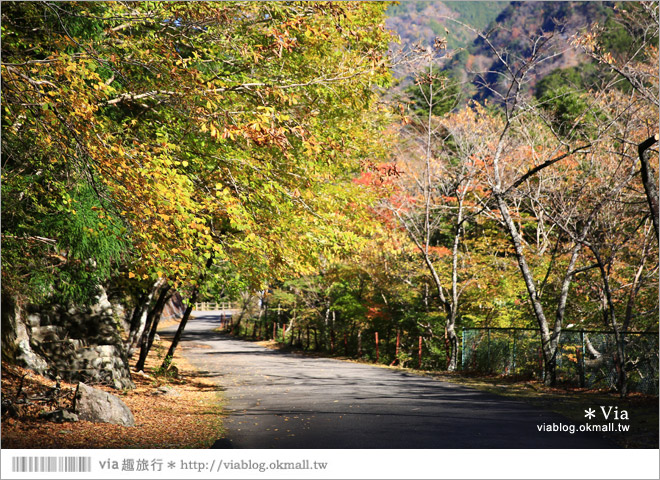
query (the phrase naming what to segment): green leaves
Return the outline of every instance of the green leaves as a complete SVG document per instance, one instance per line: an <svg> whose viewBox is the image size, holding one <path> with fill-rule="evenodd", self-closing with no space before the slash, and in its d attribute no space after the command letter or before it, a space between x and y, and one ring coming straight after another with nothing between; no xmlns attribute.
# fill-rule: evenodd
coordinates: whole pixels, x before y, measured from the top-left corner
<svg viewBox="0 0 660 480"><path fill-rule="evenodd" d="M321 258L339 257L356 248L364 232L367 198L351 182L362 161L380 148L378 140L383 123L374 107L375 97L366 84L386 85L390 75L381 60L391 36L382 28L384 6L373 4L308 4L303 17L298 4L229 3L184 3L128 4L116 2L91 5L82 10L56 5L13 4L3 11L3 63L3 91L3 154L11 159L3 170L3 180L16 197L7 204L7 232L18 231L25 222L19 187L28 172L48 172L49 179L28 189L36 218L63 211L74 223L51 223L54 235L80 247L76 258L95 257L122 270L129 280L164 277L180 289L197 282L209 258L228 266L248 284L258 285L278 276L311 272ZM54 185L59 192L84 191L98 200L55 202ZM33 234L41 233L37 218L29 223ZM341 18L343 33L335 27Z"/></svg>

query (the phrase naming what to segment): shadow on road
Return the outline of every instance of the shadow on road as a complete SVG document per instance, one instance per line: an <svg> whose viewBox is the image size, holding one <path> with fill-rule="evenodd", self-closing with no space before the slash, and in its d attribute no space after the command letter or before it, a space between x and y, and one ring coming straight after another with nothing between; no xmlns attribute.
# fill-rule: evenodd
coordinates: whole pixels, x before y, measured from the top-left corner
<svg viewBox="0 0 660 480"><path fill-rule="evenodd" d="M225 389L228 439L218 440L212 448L553 448L615 448L613 444L596 433L541 431L545 424L572 424L577 430L580 426L561 416L519 401L500 397L463 386L386 368L322 357L312 357L263 347L214 330L218 324L216 315L196 317L196 325L184 334L185 343L205 346L188 350L186 354L202 371L202 375L219 380Z"/></svg>

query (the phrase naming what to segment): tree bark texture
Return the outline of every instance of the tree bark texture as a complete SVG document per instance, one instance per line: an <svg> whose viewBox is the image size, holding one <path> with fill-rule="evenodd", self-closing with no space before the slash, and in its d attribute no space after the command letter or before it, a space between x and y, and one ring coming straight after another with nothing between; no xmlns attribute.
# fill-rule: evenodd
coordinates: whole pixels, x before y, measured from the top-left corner
<svg viewBox="0 0 660 480"><path fill-rule="evenodd" d="M648 158L648 149L658 141L659 135L657 134L649 138L639 145L638 150L641 163L641 173L642 181L644 186L656 236L656 240L660 239L659 230L659 213L658 200L659 196L658 187L656 183L656 174L650 166Z"/></svg>
<svg viewBox="0 0 660 480"><path fill-rule="evenodd" d="M171 295L169 293L171 289L170 286L165 286L161 291L154 307L149 313L142 337L140 355L137 363L135 367L137 371L143 370L147 356L152 345L160 318L165 305Z"/></svg>

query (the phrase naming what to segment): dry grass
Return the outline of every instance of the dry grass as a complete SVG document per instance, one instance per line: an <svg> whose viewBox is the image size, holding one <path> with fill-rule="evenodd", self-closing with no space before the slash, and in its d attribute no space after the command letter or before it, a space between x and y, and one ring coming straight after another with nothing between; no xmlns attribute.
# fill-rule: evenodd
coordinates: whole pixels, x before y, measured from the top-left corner
<svg viewBox="0 0 660 480"><path fill-rule="evenodd" d="M222 426L221 387L198 375L194 368L179 354L175 354L174 361L179 373L178 378L154 375L169 345L168 339L161 339L152 349L145 368L147 376L133 374L136 389L122 392L108 387L96 386L121 398L134 413L136 427L125 427L116 425L83 421L58 424L38 418L39 412L52 410L57 407L52 403L40 402L21 407L10 415L2 415L2 448L207 448L223 436ZM55 385L54 381L22 368L8 365L2 362L2 396L9 398L14 398L24 375L22 393L30 397L42 396L44 392ZM59 407L70 407L76 384L61 382L63 396ZM178 396L155 394L159 386L169 386L177 392ZM169 320L163 326L177 322Z"/></svg>

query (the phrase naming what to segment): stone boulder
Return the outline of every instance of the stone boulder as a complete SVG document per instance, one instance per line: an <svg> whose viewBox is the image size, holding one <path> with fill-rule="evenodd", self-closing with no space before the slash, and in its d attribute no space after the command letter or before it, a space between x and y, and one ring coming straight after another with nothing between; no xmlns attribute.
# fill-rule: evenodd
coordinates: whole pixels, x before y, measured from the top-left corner
<svg viewBox="0 0 660 480"><path fill-rule="evenodd" d="M40 417L46 420L51 421L56 423L73 422L77 422L80 420L76 414L64 409L59 409L54 411L45 413L40 415Z"/></svg>
<svg viewBox="0 0 660 480"><path fill-rule="evenodd" d="M125 426L134 426L135 422L133 414L123 401L117 397L101 390L90 387L81 382L77 388L74 401L74 410L80 420L84 420L99 423L110 423Z"/></svg>
<svg viewBox="0 0 660 480"><path fill-rule="evenodd" d="M152 392L152 395L157 396L159 395L175 397L180 396L180 393L174 389L170 387L165 386L161 386L156 389L156 390Z"/></svg>

